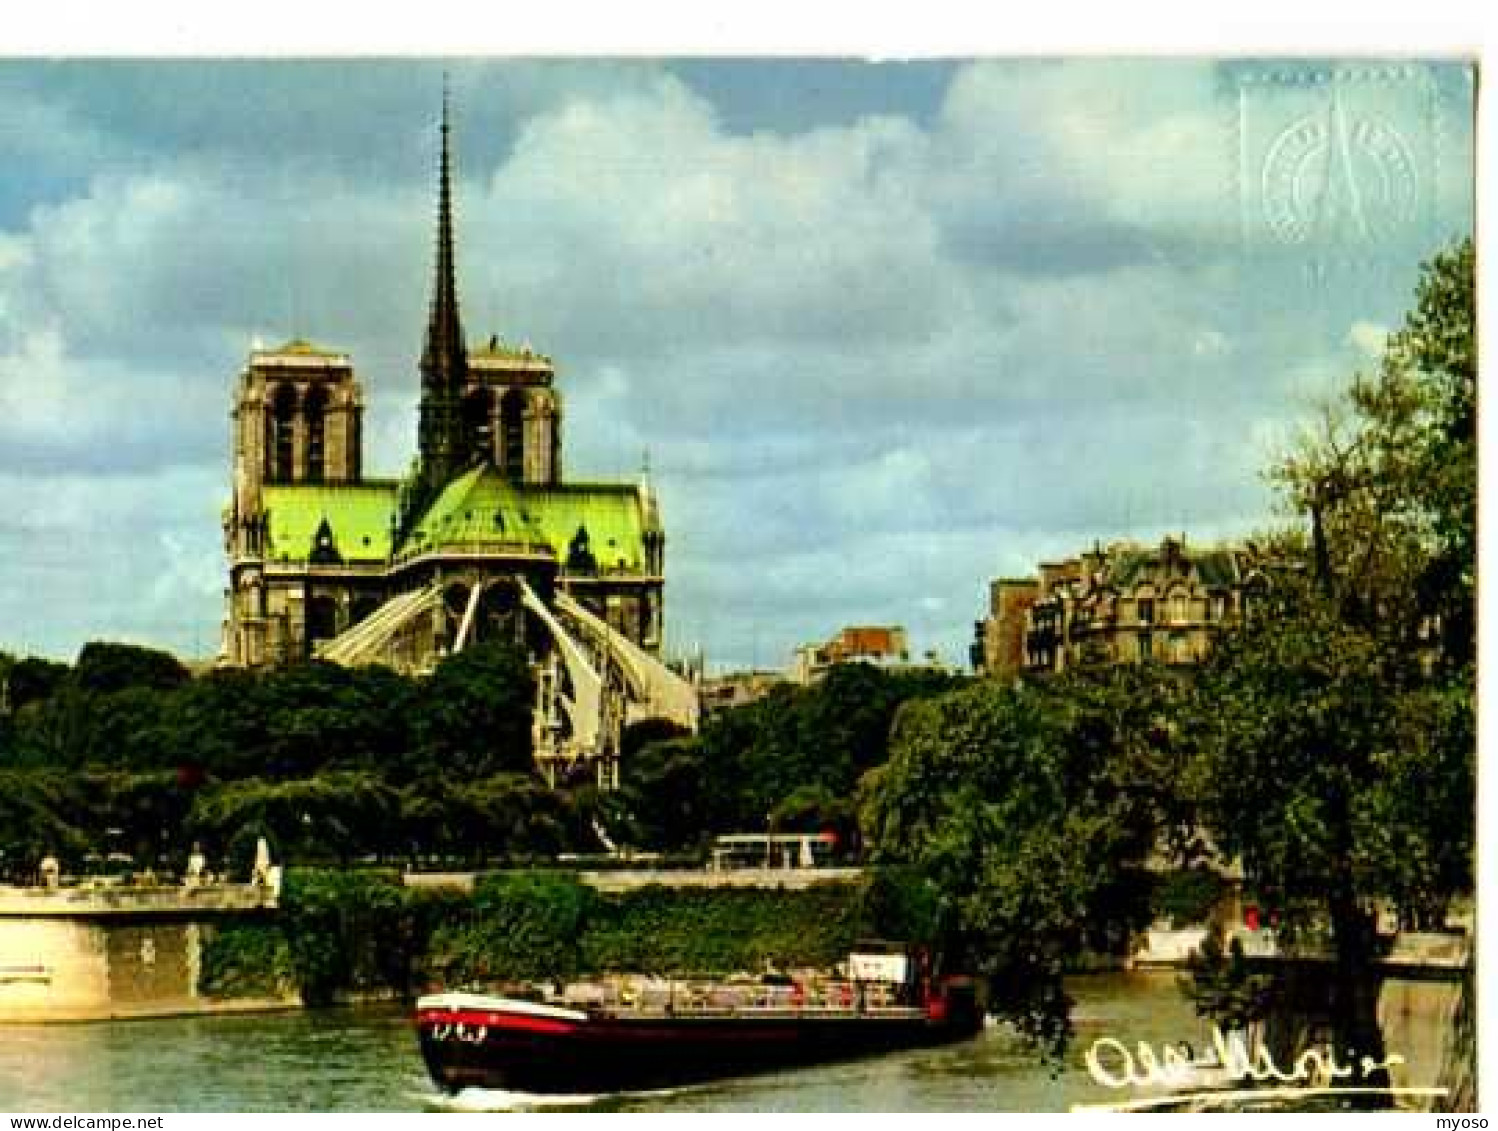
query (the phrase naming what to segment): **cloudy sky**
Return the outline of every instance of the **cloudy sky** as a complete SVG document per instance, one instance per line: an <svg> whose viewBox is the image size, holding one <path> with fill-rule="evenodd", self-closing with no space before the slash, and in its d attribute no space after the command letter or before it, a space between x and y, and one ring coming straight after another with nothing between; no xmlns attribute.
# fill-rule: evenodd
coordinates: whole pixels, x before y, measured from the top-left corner
<svg viewBox="0 0 1498 1131"><path fill-rule="evenodd" d="M636 476L646 450L668 521L668 630L675 646L702 645L715 666L784 664L792 647L851 623L905 623L915 647L962 659L990 579L1107 539L1182 533L1198 543L1244 535L1274 518L1261 470L1317 400L1372 363L1407 305L1420 260L1472 227L1472 76L1460 65L1040 62L916 63L450 62L456 117L460 288L468 333L529 342L558 359L567 405L565 469L574 477ZM441 62L82 63L0 62L0 648L70 658L86 639L127 639L203 656L217 650L225 573L218 514L227 494L230 387L250 348L300 335L351 353L367 392L367 469L397 474L414 450L417 357L429 285Z"/></svg>

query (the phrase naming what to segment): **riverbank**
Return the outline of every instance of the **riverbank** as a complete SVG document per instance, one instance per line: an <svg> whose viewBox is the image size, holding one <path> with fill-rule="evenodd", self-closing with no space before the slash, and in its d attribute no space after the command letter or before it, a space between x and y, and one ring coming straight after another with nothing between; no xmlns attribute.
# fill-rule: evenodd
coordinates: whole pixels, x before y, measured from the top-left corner
<svg viewBox="0 0 1498 1131"><path fill-rule="evenodd" d="M438 986L521 983L617 973L707 977L767 969L828 968L843 960L856 940L900 927L891 911L898 902L878 877L840 877L800 888L723 886L703 887L630 886L597 888L577 875L543 872L480 875L470 887L404 884L394 873L293 870L287 877L280 914L274 919L219 927L205 943L198 989L203 996L224 1001L290 994L313 1006L369 995L410 996Z"/></svg>

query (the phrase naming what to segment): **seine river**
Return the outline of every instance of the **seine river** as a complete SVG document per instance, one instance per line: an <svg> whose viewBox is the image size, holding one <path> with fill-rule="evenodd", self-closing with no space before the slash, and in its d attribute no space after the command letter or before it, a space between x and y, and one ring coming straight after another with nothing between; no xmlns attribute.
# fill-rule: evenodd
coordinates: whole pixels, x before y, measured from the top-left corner
<svg viewBox="0 0 1498 1131"><path fill-rule="evenodd" d="M404 1012L381 1009L0 1028L0 1110L47 1112L299 1111L435 1111L514 1107L514 1098L484 1093L445 1099L429 1084ZM693 1088L635 1099L601 1098L585 1106L600 1111L1061 1111L1073 1104L1121 1099L1090 1082L1081 1055L1094 1038L1106 1035L1155 1043L1200 1040L1203 1029L1167 974L1090 976L1071 983L1078 1036L1067 1064L1058 1074L1042 1066L1000 1029L991 1028L969 1043Z"/></svg>

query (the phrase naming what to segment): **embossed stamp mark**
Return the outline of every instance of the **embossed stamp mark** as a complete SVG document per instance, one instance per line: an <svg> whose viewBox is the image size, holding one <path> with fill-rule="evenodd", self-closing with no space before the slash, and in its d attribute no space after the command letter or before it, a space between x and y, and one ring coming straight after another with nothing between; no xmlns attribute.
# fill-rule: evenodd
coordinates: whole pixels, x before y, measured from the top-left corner
<svg viewBox="0 0 1498 1131"><path fill-rule="evenodd" d="M1239 81L1239 174L1243 235L1247 250L1299 250L1316 259L1359 260L1389 241L1421 237L1432 228L1439 159L1439 97L1428 76L1419 69L1395 64L1319 68L1304 65L1242 74Z"/></svg>

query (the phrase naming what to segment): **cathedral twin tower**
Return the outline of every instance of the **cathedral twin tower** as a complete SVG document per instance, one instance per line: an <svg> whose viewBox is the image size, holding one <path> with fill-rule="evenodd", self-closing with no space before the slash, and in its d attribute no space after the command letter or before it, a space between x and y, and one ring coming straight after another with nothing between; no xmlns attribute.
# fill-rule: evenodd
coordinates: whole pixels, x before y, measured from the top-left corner
<svg viewBox="0 0 1498 1131"><path fill-rule="evenodd" d="M644 483L562 481L560 409L551 359L492 338L476 349L463 336L457 291L448 115L445 98L441 129L435 278L421 359L417 465L405 479L365 477L362 447L362 391L348 355L297 340L252 354L239 380L232 413L234 483L224 525L230 565L223 655L235 666L258 666L321 656L345 662L384 662L405 670L427 670L443 655L475 639L511 639L538 656L548 647L534 622L550 619L546 607L526 607L534 595L548 608L558 593L648 655L659 653L662 631L664 535L652 490Z"/></svg>

